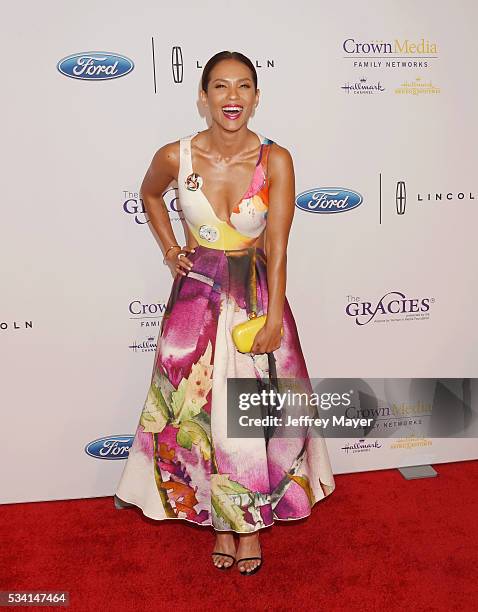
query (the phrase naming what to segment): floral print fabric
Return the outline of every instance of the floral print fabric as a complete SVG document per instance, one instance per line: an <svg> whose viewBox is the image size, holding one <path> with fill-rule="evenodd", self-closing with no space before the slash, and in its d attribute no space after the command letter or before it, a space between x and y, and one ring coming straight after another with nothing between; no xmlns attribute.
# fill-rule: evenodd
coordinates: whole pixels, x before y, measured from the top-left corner
<svg viewBox="0 0 478 612"><path fill-rule="evenodd" d="M272 354L256 355L239 353L233 343L231 333L233 326L247 319L251 283L254 277L257 297L258 314L267 312L268 296L265 252L257 247L223 250L200 245L190 257L195 264L187 276L176 275L161 327L151 381L130 452L116 493L121 500L140 506L146 516L156 519L185 519L200 525L246 533L271 525L275 519L291 520L309 516L313 504L331 494L335 486L325 442L322 437L313 437L306 428L303 435L294 437L234 438L227 436L227 378L251 378L267 382L281 378L304 380L308 390L308 374L292 312L286 297L283 322L284 330L281 347Z"/></svg>

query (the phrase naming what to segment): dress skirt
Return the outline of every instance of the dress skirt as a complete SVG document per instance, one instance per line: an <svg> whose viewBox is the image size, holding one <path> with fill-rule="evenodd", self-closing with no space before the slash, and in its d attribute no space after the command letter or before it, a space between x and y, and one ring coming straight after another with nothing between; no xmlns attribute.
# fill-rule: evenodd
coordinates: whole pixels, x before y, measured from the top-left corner
<svg viewBox="0 0 478 612"><path fill-rule="evenodd" d="M270 383L282 378L310 382L294 318L286 297L283 321L284 332L280 348L272 353L257 355L239 352L233 342L231 332L233 326L248 319L248 314L253 308L259 315L267 312L268 300L266 256L263 248L253 247L237 250L221 250L198 245L188 257L195 263L186 276L179 274L175 277L159 334L150 385L127 461L116 492L120 500L140 507L145 515L154 519L183 519L221 531L250 532L272 525L275 520L293 520L309 516L313 505L333 492L335 484L324 439L305 428L295 437L273 436L239 438L227 436L227 378L247 378Z"/></svg>

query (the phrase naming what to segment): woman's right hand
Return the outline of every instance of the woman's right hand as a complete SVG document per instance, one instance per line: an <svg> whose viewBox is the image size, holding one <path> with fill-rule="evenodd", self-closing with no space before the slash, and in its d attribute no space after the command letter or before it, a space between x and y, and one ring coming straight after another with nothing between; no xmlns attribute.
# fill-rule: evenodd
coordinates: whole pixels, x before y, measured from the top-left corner
<svg viewBox="0 0 478 612"><path fill-rule="evenodd" d="M193 266L193 262L187 257L187 254L194 253L196 249L187 247L184 247L180 249L177 248L171 249L165 258L165 262L169 267L174 277L175 275L180 274L185 276Z"/></svg>

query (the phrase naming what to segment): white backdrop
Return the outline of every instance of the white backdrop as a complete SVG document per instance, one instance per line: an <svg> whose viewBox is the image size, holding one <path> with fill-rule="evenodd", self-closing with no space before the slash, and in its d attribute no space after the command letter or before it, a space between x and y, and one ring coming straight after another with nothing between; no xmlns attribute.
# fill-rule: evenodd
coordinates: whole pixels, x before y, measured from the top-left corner
<svg viewBox="0 0 478 612"><path fill-rule="evenodd" d="M287 295L293 309L311 377L477 377L478 333L475 317L478 289L475 246L477 221L477 83L468 70L476 61L475 25L478 7L472 0L458 3L409 0L318 2L270 0L229 3L214 1L172 3L142 2L140 7L121 0L75 4L49 0L8 5L3 11L2 186L0 343L2 354L2 503L108 495L114 492L124 461L111 461L114 447L126 449L136 426L149 383L159 326L172 281L138 199L139 186L153 154L161 145L207 127L199 113L198 96L201 69L210 56L223 49L240 50L257 65L262 100L250 127L291 150L295 163L297 192L343 189L361 194L361 205L332 215L297 208L290 241ZM329 447L335 473L478 457L477 439L414 439L373 441L332 440ZM104 80L69 78L56 67L64 57L91 52L126 56L134 68L121 77ZM388 292L401 292L406 313L353 316L368 301L372 310ZM173 188L166 195L178 240L184 241ZM426 300L423 314L411 314L414 301ZM182 72L171 67L173 47L182 63Z"/></svg>

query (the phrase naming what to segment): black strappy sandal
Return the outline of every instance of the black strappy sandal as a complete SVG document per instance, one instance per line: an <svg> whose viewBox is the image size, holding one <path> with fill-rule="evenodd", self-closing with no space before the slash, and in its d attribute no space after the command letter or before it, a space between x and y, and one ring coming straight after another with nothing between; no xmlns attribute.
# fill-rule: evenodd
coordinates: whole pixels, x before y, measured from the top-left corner
<svg viewBox="0 0 478 612"><path fill-rule="evenodd" d="M244 570L246 571L241 571L239 568L239 573L242 575L251 575L257 573L261 568L263 564L263 560L262 557L250 557L246 558L239 559L235 562L238 564L243 561L252 560L258 560L262 561L252 570L250 571Z"/></svg>
<svg viewBox="0 0 478 612"><path fill-rule="evenodd" d="M223 566L218 566L213 562L214 567L216 567L216 569L225 570L231 569L234 565L234 563L236 560L234 556L225 553L219 552L213 552L212 555L218 555L228 557L232 559L233 559L233 563L230 565L226 566L222 565Z"/></svg>

